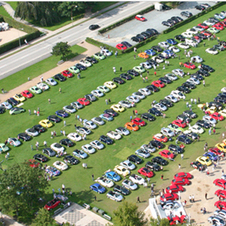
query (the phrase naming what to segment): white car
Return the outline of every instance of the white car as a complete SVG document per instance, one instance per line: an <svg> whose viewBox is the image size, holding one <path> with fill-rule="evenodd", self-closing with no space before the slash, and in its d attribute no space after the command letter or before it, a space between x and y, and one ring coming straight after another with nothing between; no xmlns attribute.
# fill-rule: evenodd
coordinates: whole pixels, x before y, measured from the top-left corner
<svg viewBox="0 0 226 226"><path fill-rule="evenodd" d="M49 85L54 86L58 84L59 83L52 78L49 78L44 81Z"/></svg>
<svg viewBox="0 0 226 226"><path fill-rule="evenodd" d="M211 216L208 218L208 222L212 224L210 225L219 226L225 226L225 220L218 216Z"/></svg>
<svg viewBox="0 0 226 226"><path fill-rule="evenodd" d="M107 133L107 137L108 136L113 139L117 140L121 139L121 135L119 134L115 131L110 131Z"/></svg>
<svg viewBox="0 0 226 226"><path fill-rule="evenodd" d="M104 125L105 124L105 120L104 122L100 117L95 117L91 119L91 121L99 125Z"/></svg>
<svg viewBox="0 0 226 226"><path fill-rule="evenodd" d="M184 43L179 43L177 46L181 48L186 49L190 48L190 46Z"/></svg>
<svg viewBox="0 0 226 226"><path fill-rule="evenodd" d="M12 107L12 105L6 101L2 103L1 103L0 107L1 106L7 109L8 110L10 110Z"/></svg>
<svg viewBox="0 0 226 226"><path fill-rule="evenodd" d="M199 85L200 83L200 81L199 80L192 77L188 79L187 78L187 82L189 82L194 85Z"/></svg>
<svg viewBox="0 0 226 226"><path fill-rule="evenodd" d="M177 209L181 206L178 202L172 201L167 201L161 204L161 208L164 210L172 210Z"/></svg>
<svg viewBox="0 0 226 226"><path fill-rule="evenodd" d="M133 170L137 167L135 165L128 160L126 160L122 162L121 161L120 165L130 170Z"/></svg>
<svg viewBox="0 0 226 226"><path fill-rule="evenodd" d="M178 79L178 77L171 73L168 73L164 76L166 77L172 81L174 81Z"/></svg>
<svg viewBox="0 0 226 226"><path fill-rule="evenodd" d="M137 184L136 184L131 181L127 179L125 179L122 183L122 185L126 188L130 190L136 190L138 188Z"/></svg>
<svg viewBox="0 0 226 226"><path fill-rule="evenodd" d="M96 140L93 140L95 141L90 142L90 145L96 149L100 150L104 148L105 147L104 144L103 145L100 141Z"/></svg>
<svg viewBox="0 0 226 226"><path fill-rule="evenodd" d="M117 165L114 167L114 171L120 175L123 175L125 177L130 174L130 171L128 169L121 165Z"/></svg>
<svg viewBox="0 0 226 226"><path fill-rule="evenodd" d="M143 179L141 176L134 174L132 174L129 178L131 181L137 184L140 184L141 185L145 183L144 177Z"/></svg>
<svg viewBox="0 0 226 226"><path fill-rule="evenodd" d="M119 104L115 104L110 107L110 108L117 112L121 112L125 111L125 108L123 107Z"/></svg>
<svg viewBox="0 0 226 226"><path fill-rule="evenodd" d="M106 56L111 56L112 54L112 52L107 49L103 48L102 48L100 52L102 54Z"/></svg>
<svg viewBox="0 0 226 226"><path fill-rule="evenodd" d="M214 210L214 215L222 218L225 220L226 220L226 210L216 210L215 212ZM222 177L222 179L223 179L223 178Z"/></svg>
<svg viewBox="0 0 226 226"><path fill-rule="evenodd" d="M211 116L206 115L204 117L203 115L203 120L206 121L212 125L215 125L217 122L215 119L210 117Z"/></svg>
<svg viewBox="0 0 226 226"><path fill-rule="evenodd" d="M202 23L204 23L209 26L213 26L215 23L215 22L207 20L206 20Z"/></svg>
<svg viewBox="0 0 226 226"><path fill-rule="evenodd" d="M189 125L189 130L195 133L200 134L204 133L204 129L199 126L195 124L196 125L190 126Z"/></svg>
<svg viewBox="0 0 226 226"><path fill-rule="evenodd" d="M118 134L127 136L128 135L130 134L129 130L125 129L127 128L121 127L119 127L115 129Z"/></svg>
<svg viewBox="0 0 226 226"><path fill-rule="evenodd" d="M136 149L135 154L141 157L146 158L150 157L150 153L146 150L141 148L137 150Z"/></svg>
<svg viewBox="0 0 226 226"><path fill-rule="evenodd" d="M213 54L211 55L215 55L218 54L218 50L211 48L207 48L205 51L208 53Z"/></svg>
<svg viewBox="0 0 226 226"><path fill-rule="evenodd" d="M108 198L115 201L119 202L123 200L123 196L119 193L115 191L109 191L107 194L107 198Z"/></svg>
<svg viewBox="0 0 226 226"><path fill-rule="evenodd" d="M160 103L157 103L152 106L155 107L157 110L162 111L166 111L168 109L167 106L164 105Z"/></svg>
<svg viewBox="0 0 226 226"><path fill-rule="evenodd" d="M221 90L221 92L226 92L226 87L223 87Z"/></svg>
<svg viewBox="0 0 226 226"><path fill-rule="evenodd" d="M226 117L226 109L224 109L218 112L218 113L222 115L224 117Z"/></svg>
<svg viewBox="0 0 226 226"><path fill-rule="evenodd" d="M74 132L70 133L66 136L71 140L76 141L81 141L82 139L82 138L78 133Z"/></svg>
<svg viewBox="0 0 226 226"><path fill-rule="evenodd" d="M173 131L166 127L162 127L164 128L161 128L161 133L166 136L171 137L175 136L175 133Z"/></svg>
<svg viewBox="0 0 226 226"><path fill-rule="evenodd" d="M169 49L170 50L174 52L175 53L177 53L181 51L180 49L174 46L170 46Z"/></svg>
<svg viewBox="0 0 226 226"><path fill-rule="evenodd" d="M36 130L32 128L28 128L30 129L26 129L25 132L27 134L30 136L33 136L34 137L39 135L39 132Z"/></svg>
<svg viewBox="0 0 226 226"><path fill-rule="evenodd" d="M147 96L151 94L151 91L149 89L145 88L140 88L138 91L145 96Z"/></svg>
<svg viewBox="0 0 226 226"><path fill-rule="evenodd" d="M79 158L84 159L88 157L88 155L82 150L76 149L72 152L73 154L73 155Z"/></svg>
<svg viewBox="0 0 226 226"><path fill-rule="evenodd" d="M145 150L150 153L152 153L156 151L156 148L148 144L143 144L143 146L142 144L140 148Z"/></svg>
<svg viewBox="0 0 226 226"><path fill-rule="evenodd" d="M75 113L76 111L76 110L73 106L69 105L65 106L64 105L63 110L64 110L68 113Z"/></svg>
<svg viewBox="0 0 226 226"><path fill-rule="evenodd" d="M50 148L58 153L63 152L64 152L65 148L60 144L58 143L54 143L50 145Z"/></svg>
<svg viewBox="0 0 226 226"><path fill-rule="evenodd" d="M183 93L177 90L173 90L172 92L171 90L171 95L172 95L178 99L185 99L186 97Z"/></svg>
<svg viewBox="0 0 226 226"><path fill-rule="evenodd" d="M204 30L205 29L199 26L194 26L193 29L199 32Z"/></svg>
<svg viewBox="0 0 226 226"><path fill-rule="evenodd" d="M104 84L107 88L112 89L116 88L117 86L114 82L110 81L105 82Z"/></svg>
<svg viewBox="0 0 226 226"><path fill-rule="evenodd" d="M193 56L192 58L191 56L191 61L194 62L199 63L203 62L203 59L199 56Z"/></svg>
<svg viewBox="0 0 226 226"><path fill-rule="evenodd" d="M167 42L163 41L164 42L159 42L158 45L163 48L168 48L170 46Z"/></svg>
<svg viewBox="0 0 226 226"><path fill-rule="evenodd" d="M82 150L90 154L92 154L96 152L96 150L89 144L85 144L87 145L84 145L80 148L84 149Z"/></svg>
<svg viewBox="0 0 226 226"><path fill-rule="evenodd" d="M164 62L164 60L158 56L154 56L153 58L152 56L152 60L157 61L155 62L160 63Z"/></svg>
<svg viewBox="0 0 226 226"><path fill-rule="evenodd" d="M53 166L60 170L64 170L68 169L68 165L62 161L57 161L53 163Z"/></svg>
<svg viewBox="0 0 226 226"><path fill-rule="evenodd" d="M140 102L140 99L135 96L131 95L133 96L129 96L125 99L132 103L136 103Z"/></svg>
<svg viewBox="0 0 226 226"><path fill-rule="evenodd" d="M38 84L36 85L38 88L43 90L44 91L49 89L49 86L46 84L42 82L38 82L40 83L36 83Z"/></svg>
<svg viewBox="0 0 226 226"><path fill-rule="evenodd" d="M147 62L144 62L140 63L140 65L141 66L147 69L151 69L152 67L153 66L149 63Z"/></svg>
<svg viewBox="0 0 226 226"><path fill-rule="evenodd" d="M104 85L100 86L98 86L97 89L104 93L110 92L110 89Z"/></svg>
<svg viewBox="0 0 226 226"><path fill-rule="evenodd" d="M174 103L178 102L179 100L175 97L173 95L169 95L164 98Z"/></svg>
<svg viewBox="0 0 226 226"><path fill-rule="evenodd" d="M100 183L102 186L107 187L109 188L114 186L114 182L113 181L108 179L108 178L101 176L103 177L99 177L94 181Z"/></svg>
<svg viewBox="0 0 226 226"><path fill-rule="evenodd" d="M76 101L77 102L72 102L71 105L72 106L77 109L80 109L84 107L83 105Z"/></svg>
<svg viewBox="0 0 226 226"><path fill-rule="evenodd" d="M96 97L100 97L104 96L104 93L103 93L99 90L98 89L96 90L91 91L91 95L92 94Z"/></svg>
<svg viewBox="0 0 226 226"><path fill-rule="evenodd" d="M184 75L184 73L182 69L175 69L171 71L173 72L172 73L181 77L185 76Z"/></svg>
<svg viewBox="0 0 226 226"><path fill-rule="evenodd" d="M92 63L86 60L81 60L79 63L84 66L87 67L91 67L92 65Z"/></svg>
<svg viewBox="0 0 226 226"><path fill-rule="evenodd" d="M90 129L94 129L97 128L97 125L91 121L89 121L86 119L83 120L83 124L86 128Z"/></svg>
<svg viewBox="0 0 226 226"><path fill-rule="evenodd" d="M123 100L118 103L118 104L125 108L129 108L133 107L132 103L131 103L128 101Z"/></svg>
<svg viewBox="0 0 226 226"><path fill-rule="evenodd" d="M8 138L8 140L7 140L9 144L15 147L22 145L21 144L21 142L16 138Z"/></svg>
<svg viewBox="0 0 226 226"><path fill-rule="evenodd" d="M193 36L194 35L190 32L183 32L181 35L187 38L192 38Z"/></svg>
<svg viewBox="0 0 226 226"><path fill-rule="evenodd" d="M195 29L191 28L192 29L187 29L186 32L189 33L193 34L197 34L199 32Z"/></svg>
<svg viewBox="0 0 226 226"><path fill-rule="evenodd" d="M139 91L137 92L132 93L132 96L134 96L140 99L144 99L145 97L145 95L144 95L140 92Z"/></svg>

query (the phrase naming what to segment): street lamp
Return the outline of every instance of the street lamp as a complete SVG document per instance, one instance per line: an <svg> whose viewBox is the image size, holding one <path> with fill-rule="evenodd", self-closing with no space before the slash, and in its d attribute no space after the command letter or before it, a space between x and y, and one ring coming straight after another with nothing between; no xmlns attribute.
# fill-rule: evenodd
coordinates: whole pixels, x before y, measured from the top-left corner
<svg viewBox="0 0 226 226"><path fill-rule="evenodd" d="M71 21L73 21L73 8L77 8L79 6L75 5L71 8Z"/></svg>

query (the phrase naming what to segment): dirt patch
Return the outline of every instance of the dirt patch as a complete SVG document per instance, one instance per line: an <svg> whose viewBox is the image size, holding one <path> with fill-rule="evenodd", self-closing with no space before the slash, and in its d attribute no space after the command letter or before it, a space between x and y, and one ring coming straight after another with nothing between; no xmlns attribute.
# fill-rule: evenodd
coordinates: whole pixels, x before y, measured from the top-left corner
<svg viewBox="0 0 226 226"><path fill-rule="evenodd" d="M8 29L10 30L5 31L1 31L0 34L0 46L6 43L16 39L21 38L21 44L24 44L24 39L22 39L23 36L27 34L27 33L21 30L13 28Z"/></svg>

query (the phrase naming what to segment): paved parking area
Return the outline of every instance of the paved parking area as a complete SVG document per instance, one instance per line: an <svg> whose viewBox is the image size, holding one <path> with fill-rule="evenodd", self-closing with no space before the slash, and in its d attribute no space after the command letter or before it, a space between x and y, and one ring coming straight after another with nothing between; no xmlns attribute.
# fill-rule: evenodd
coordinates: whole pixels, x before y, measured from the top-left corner
<svg viewBox="0 0 226 226"><path fill-rule="evenodd" d="M114 46L118 43L123 41L127 41L133 45L137 44L131 40L131 37L136 35L137 34L142 32L149 28L154 28L160 32L160 33L167 29L167 27L162 25L162 21L170 19L173 16L179 16L181 17L180 13L187 10L191 12L194 15L199 13L200 11L194 8L197 5L202 3L206 3L207 2L202 1L198 2L196 1L192 1L194 2L184 2L175 9L173 9L165 11L160 11L154 10L148 13L144 14L144 17L148 20L145 22L143 22L135 20L135 19L124 24L114 29L109 31L104 34L100 35L97 34L94 38L100 41L109 45ZM212 1L207 3L212 6L216 4L216 2ZM183 19L187 19L184 16ZM154 1L153 4L155 3Z"/></svg>

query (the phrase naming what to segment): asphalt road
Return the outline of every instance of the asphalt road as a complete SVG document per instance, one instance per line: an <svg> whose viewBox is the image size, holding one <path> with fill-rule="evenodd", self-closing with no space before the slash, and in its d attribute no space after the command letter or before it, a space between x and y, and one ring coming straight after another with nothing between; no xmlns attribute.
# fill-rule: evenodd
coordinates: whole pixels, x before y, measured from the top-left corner
<svg viewBox="0 0 226 226"><path fill-rule="evenodd" d="M0 80L16 72L21 70L50 56L51 56L50 52L51 52L54 45L59 42L68 42L69 45L73 45L82 41L87 37L93 37L97 35L97 31L91 31L87 28L92 24L98 24L103 28L123 19L124 18L150 6L154 4L154 2L129 2L121 6L92 19L57 35L23 50L8 57L0 61Z"/></svg>

